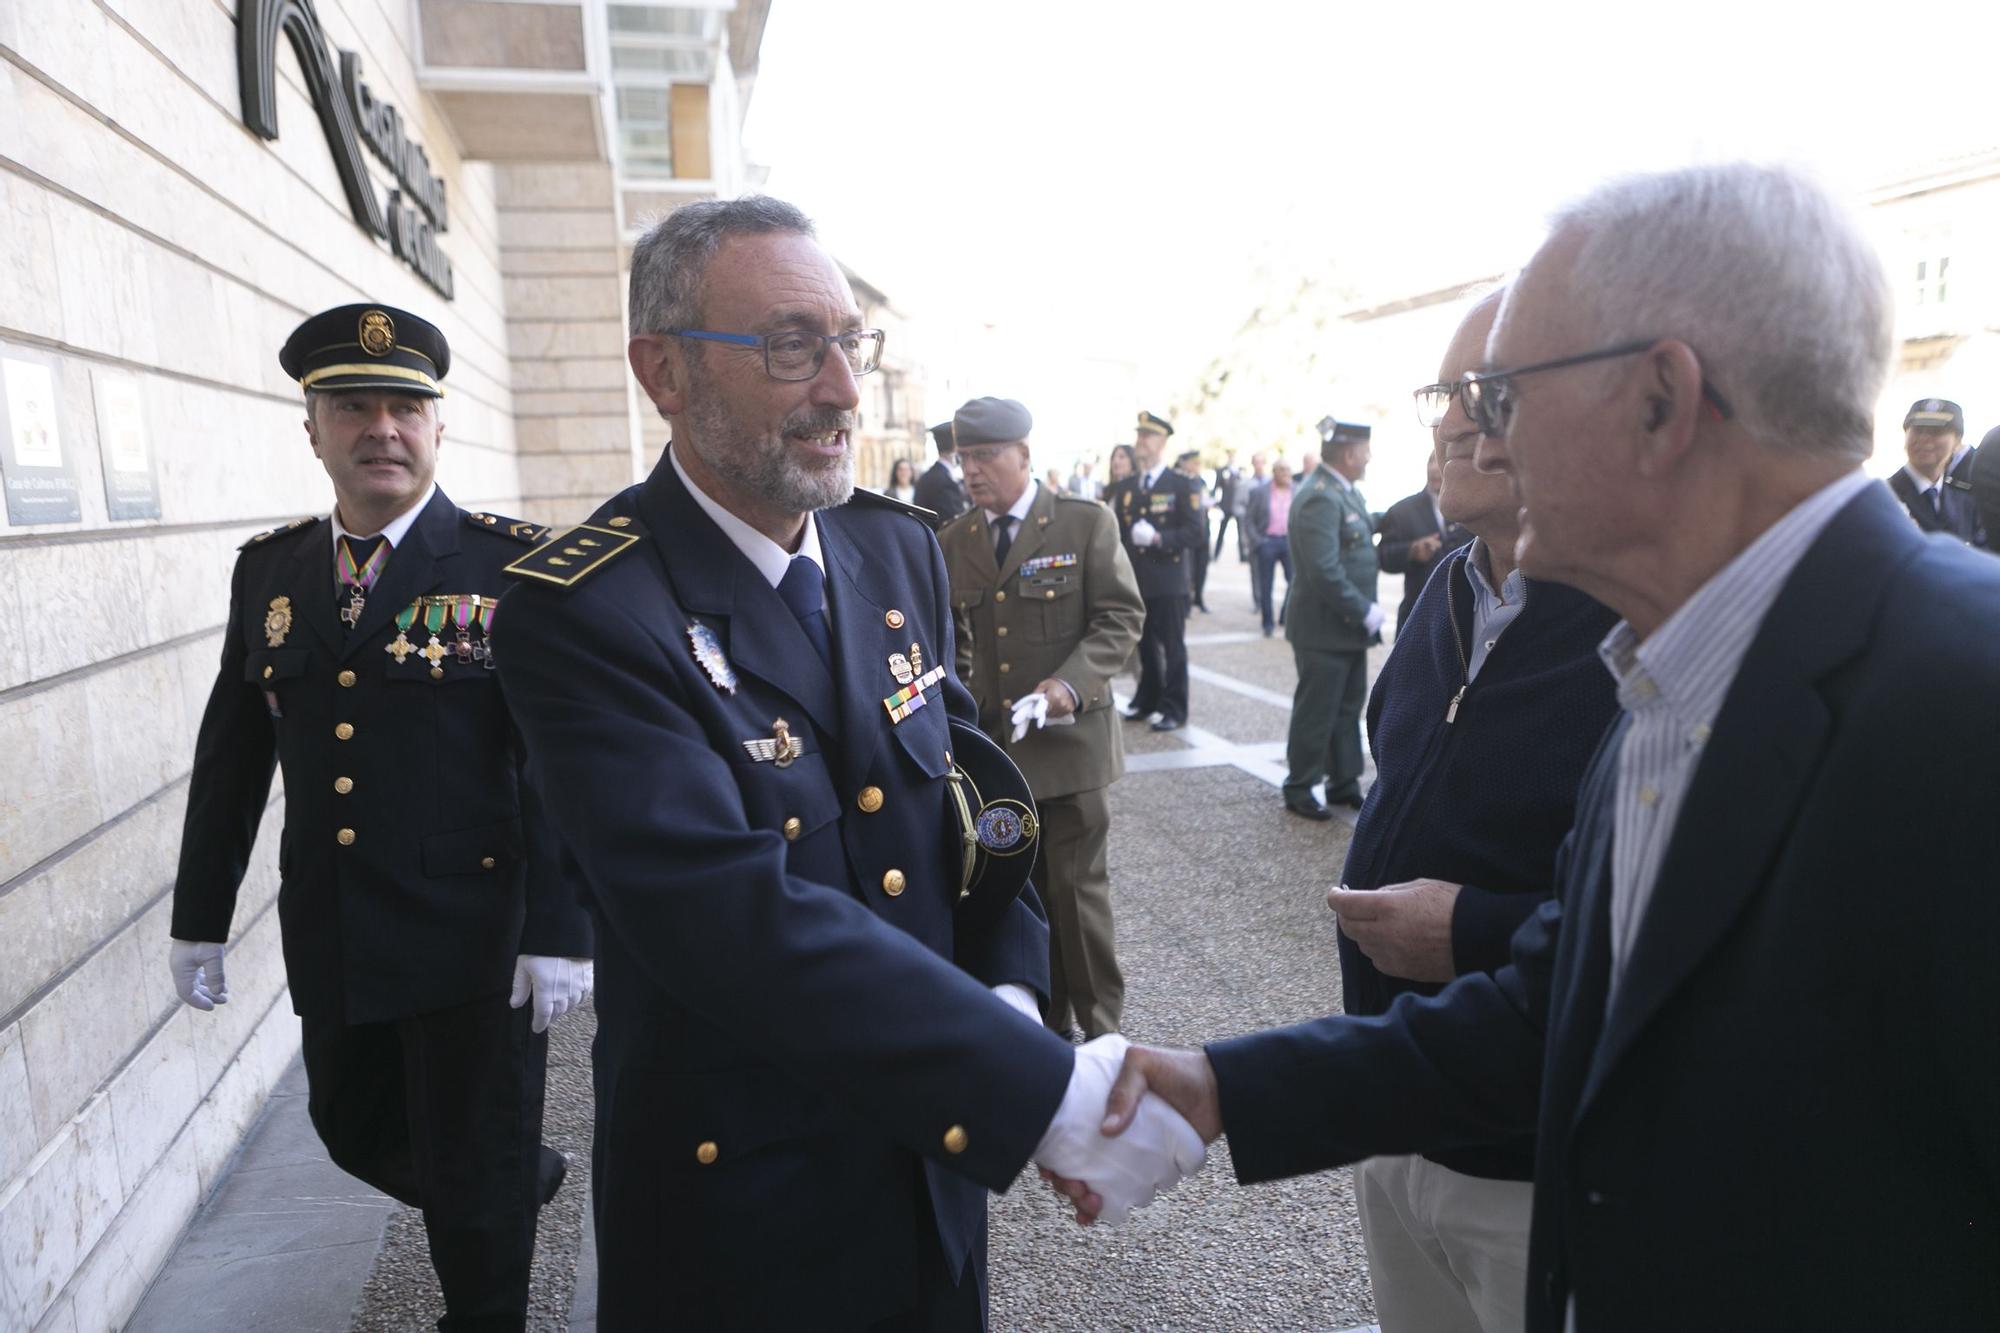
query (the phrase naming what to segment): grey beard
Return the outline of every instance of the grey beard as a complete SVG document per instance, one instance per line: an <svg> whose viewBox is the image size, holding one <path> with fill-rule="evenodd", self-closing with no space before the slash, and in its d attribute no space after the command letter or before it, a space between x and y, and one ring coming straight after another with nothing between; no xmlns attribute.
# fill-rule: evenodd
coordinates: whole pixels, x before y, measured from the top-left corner
<svg viewBox="0 0 2000 1333"><path fill-rule="evenodd" d="M833 464L814 468L802 463L790 453L784 436L792 431L852 430L852 414L837 412L803 414L788 420L775 439L741 431L714 400L703 395L705 401L691 405L689 414L695 429L688 443L712 471L732 479L765 502L787 513L803 513L842 505L854 491L855 462L852 446Z"/></svg>

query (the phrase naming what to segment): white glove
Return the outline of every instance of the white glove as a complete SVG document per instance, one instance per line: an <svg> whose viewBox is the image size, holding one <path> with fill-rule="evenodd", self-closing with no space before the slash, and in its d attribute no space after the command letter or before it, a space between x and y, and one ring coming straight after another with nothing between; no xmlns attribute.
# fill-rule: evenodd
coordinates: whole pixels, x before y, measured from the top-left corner
<svg viewBox="0 0 2000 1333"><path fill-rule="evenodd" d="M183 1001L198 1010L210 1011L218 1004L227 1004L229 997L223 966L225 946L218 942L194 942L172 939L169 962L176 990Z"/></svg>
<svg viewBox="0 0 2000 1333"><path fill-rule="evenodd" d="M1386 612L1380 603L1372 603L1363 618L1364 629L1371 634L1377 632L1386 621Z"/></svg>
<svg viewBox="0 0 2000 1333"><path fill-rule="evenodd" d="M1144 1095L1130 1126L1115 1138L1101 1133L1106 1101L1121 1068L1128 1042L1119 1034L1107 1034L1078 1047L1072 1076L1062 1102L1034 1154L1035 1161L1058 1175L1085 1182L1104 1200L1100 1220L1114 1225L1200 1169L1207 1152L1199 1134L1168 1104L1150 1091Z"/></svg>
<svg viewBox="0 0 2000 1333"><path fill-rule="evenodd" d="M1021 741L1031 726L1039 728L1047 722L1049 702L1046 696L1036 690L1016 701L1012 709L1011 720L1012 725L1011 738L1013 742Z"/></svg>
<svg viewBox="0 0 2000 1333"><path fill-rule="evenodd" d="M509 1006L518 1009L532 997L534 1001L533 1033L545 1032L552 1021L588 999L594 988L594 962L588 959L522 955L517 958Z"/></svg>
<svg viewBox="0 0 2000 1333"><path fill-rule="evenodd" d="M1038 1026L1043 1022L1039 1004L1033 992L1019 983L1005 983L991 987L993 993L1010 1007Z"/></svg>
<svg viewBox="0 0 2000 1333"><path fill-rule="evenodd" d="M1151 547L1159 544L1160 538L1157 531L1147 519L1141 518L1132 525L1131 532L1133 544L1143 547Z"/></svg>

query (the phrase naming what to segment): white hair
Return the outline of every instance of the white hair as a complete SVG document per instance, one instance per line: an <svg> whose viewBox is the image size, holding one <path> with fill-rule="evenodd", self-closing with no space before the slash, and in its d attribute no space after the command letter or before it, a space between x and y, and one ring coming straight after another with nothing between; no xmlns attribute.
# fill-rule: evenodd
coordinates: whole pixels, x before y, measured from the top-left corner
<svg viewBox="0 0 2000 1333"><path fill-rule="evenodd" d="M1893 338L1893 300L1884 264L1852 213L1819 184L1790 168L1737 163L1699 166L1612 181L1562 210L1553 220L1555 237L1573 233L1580 241L1569 273L1571 296L1592 323L1593 347L1646 339L1679 339L1695 349L1708 382L1727 399L1741 427L1769 446L1862 459L1872 450L1872 416L1887 375Z"/></svg>

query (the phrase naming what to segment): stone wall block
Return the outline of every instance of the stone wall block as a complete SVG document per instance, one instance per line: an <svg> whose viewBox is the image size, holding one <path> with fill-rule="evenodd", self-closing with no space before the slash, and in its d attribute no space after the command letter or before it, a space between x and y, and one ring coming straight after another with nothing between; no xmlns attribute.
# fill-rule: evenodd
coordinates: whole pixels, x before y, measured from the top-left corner
<svg viewBox="0 0 2000 1333"><path fill-rule="evenodd" d="M616 391L624 400L628 370L627 362L620 356L560 360L522 359L513 363L515 392L517 401L527 393L559 390L580 391Z"/></svg>
<svg viewBox="0 0 2000 1333"><path fill-rule="evenodd" d="M99 823L84 691L80 683L70 683L0 701L0 753L9 756L9 781L0 788L0 882L10 879Z"/></svg>
<svg viewBox="0 0 2000 1333"><path fill-rule="evenodd" d="M151 1013L133 931L125 930L60 982L20 1020L36 1130L43 1143L53 1138L141 1039L150 1023Z"/></svg>
<svg viewBox="0 0 2000 1333"><path fill-rule="evenodd" d="M513 319L508 324L510 353L518 361L536 358L555 358L559 359L623 357L627 341L624 322L618 319L577 321L572 322L525 319Z"/></svg>
<svg viewBox="0 0 2000 1333"><path fill-rule="evenodd" d="M517 411L522 419L549 418L616 418L619 439L625 439L628 407L626 394L622 386L591 390L520 391L515 396Z"/></svg>
<svg viewBox="0 0 2000 1333"><path fill-rule="evenodd" d="M622 312L620 282L614 274L577 276L509 276L503 279L508 312L518 318L619 320Z"/></svg>
<svg viewBox="0 0 2000 1333"><path fill-rule="evenodd" d="M170 1255L182 1229L200 1203L192 1133L184 1130L152 1167L124 1209L71 1280L65 1294L74 1308L78 1328L92 1333L119 1328L138 1303L155 1274Z"/></svg>
<svg viewBox="0 0 2000 1333"><path fill-rule="evenodd" d="M109 1091L119 1179L126 1195L133 1194L171 1145L203 1096L197 1081L190 1026L194 1011L172 998L178 1010L115 1080Z"/></svg>
<svg viewBox="0 0 2000 1333"><path fill-rule="evenodd" d="M616 246L619 240L615 218L609 209L572 210L503 207L497 213L498 234L503 253L514 248L541 249L608 249Z"/></svg>
<svg viewBox="0 0 2000 1333"><path fill-rule="evenodd" d="M30 1097L28 1073L19 1022L0 1028L0 1198L4 1198L8 1187L25 1169L42 1142L34 1129Z"/></svg>

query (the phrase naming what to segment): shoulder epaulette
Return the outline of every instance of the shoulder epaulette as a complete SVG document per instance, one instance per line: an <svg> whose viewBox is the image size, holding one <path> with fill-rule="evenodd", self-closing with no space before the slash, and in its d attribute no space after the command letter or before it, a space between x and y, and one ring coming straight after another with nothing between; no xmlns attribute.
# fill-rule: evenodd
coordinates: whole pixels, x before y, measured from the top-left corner
<svg viewBox="0 0 2000 1333"><path fill-rule="evenodd" d="M506 566L502 572L509 576L567 588L573 586L637 544L645 534L635 520L624 515L605 519L605 526L582 524L560 532Z"/></svg>
<svg viewBox="0 0 2000 1333"><path fill-rule="evenodd" d="M946 522L937 512L920 506L900 501L881 493L857 487L847 503L890 510L914 517L936 531Z"/></svg>
<svg viewBox="0 0 2000 1333"><path fill-rule="evenodd" d="M528 544L539 543L553 530L549 525L541 525L483 512L465 512L464 517L466 522L473 527L502 534Z"/></svg>
<svg viewBox="0 0 2000 1333"><path fill-rule="evenodd" d="M273 529L257 534L239 546L238 550L246 550L253 546L262 544L273 538L293 531L303 526L317 521L317 516L305 516Z"/></svg>

